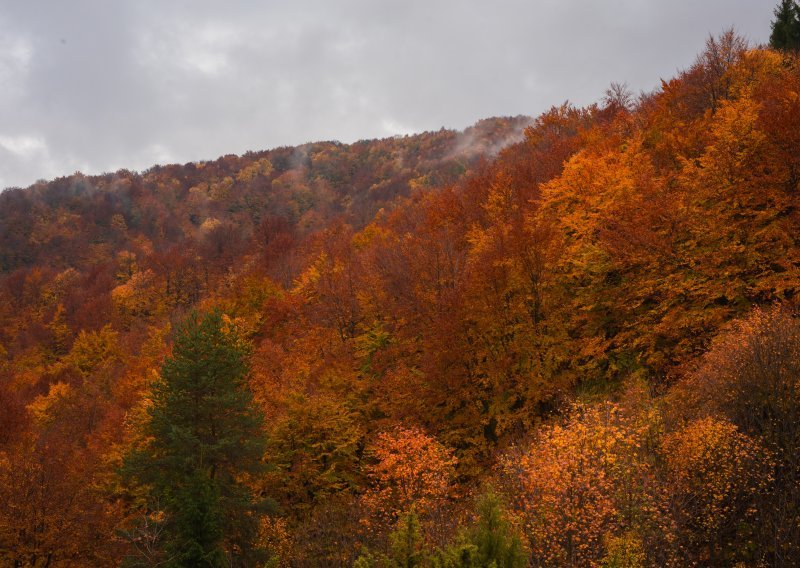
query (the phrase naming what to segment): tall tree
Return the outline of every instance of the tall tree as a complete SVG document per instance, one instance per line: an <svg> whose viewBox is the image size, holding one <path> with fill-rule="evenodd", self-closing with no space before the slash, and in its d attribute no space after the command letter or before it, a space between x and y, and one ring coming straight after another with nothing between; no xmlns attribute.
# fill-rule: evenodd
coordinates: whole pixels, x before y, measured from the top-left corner
<svg viewBox="0 0 800 568"><path fill-rule="evenodd" d="M781 0L781 2L776 8L774 12L775 18L771 25L770 46L776 49L787 50L795 50L800 48L800 8L794 0Z"/></svg>
<svg viewBox="0 0 800 568"><path fill-rule="evenodd" d="M259 513L262 509L242 479L261 470L264 447L262 415L255 408L248 384L247 348L217 311L204 315L193 313L177 330L172 356L163 364L160 380L154 384L144 446L128 456L125 469L133 481L146 488L150 510L158 510L163 518L162 541L158 547L167 566L226 566L251 565L258 554L253 545L258 529Z"/></svg>

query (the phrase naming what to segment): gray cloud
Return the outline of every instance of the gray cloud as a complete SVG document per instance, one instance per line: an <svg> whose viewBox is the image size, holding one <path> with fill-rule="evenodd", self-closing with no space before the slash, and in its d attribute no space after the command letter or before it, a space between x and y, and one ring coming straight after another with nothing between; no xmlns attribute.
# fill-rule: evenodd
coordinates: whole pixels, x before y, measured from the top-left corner
<svg viewBox="0 0 800 568"><path fill-rule="evenodd" d="M101 0L41 1L0 0L0 188L79 171L94 173L122 168L139 169L170 161L182 162L322 139L354 140L443 127L461 128L490 115L536 114L567 99L582 105L598 100L611 81L626 81L634 90L655 88L659 81L690 65L708 35L732 25L754 43L767 41L772 3L749 0L495 0L331 0L282 2L181 0L168 2L152 0L109 2Z"/></svg>

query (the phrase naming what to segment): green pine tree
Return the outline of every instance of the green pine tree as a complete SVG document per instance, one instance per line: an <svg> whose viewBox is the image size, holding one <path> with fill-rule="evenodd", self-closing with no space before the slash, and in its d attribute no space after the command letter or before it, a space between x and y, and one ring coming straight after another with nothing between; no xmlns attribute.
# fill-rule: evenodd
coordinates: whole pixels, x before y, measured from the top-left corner
<svg viewBox="0 0 800 568"><path fill-rule="evenodd" d="M781 0L781 2L774 11L775 18L771 25L770 46L775 49L786 50L795 50L800 49L800 9L794 0Z"/></svg>
<svg viewBox="0 0 800 568"><path fill-rule="evenodd" d="M434 564L438 567L447 568L522 568L527 566L527 558L521 540L505 516L500 500L491 490L480 498L477 505L478 520L476 524L463 534L456 543L441 553Z"/></svg>
<svg viewBox="0 0 800 568"><path fill-rule="evenodd" d="M389 554L375 553L365 549L354 563L352 568L421 568L429 565L424 545L424 541L418 515L413 507L399 519L396 528L389 534Z"/></svg>
<svg viewBox="0 0 800 568"><path fill-rule="evenodd" d="M165 566L223 566L252 565L259 559L254 544L263 503L257 503L248 487L239 480L245 475L257 473L261 468L264 448L262 415L256 410L247 382L248 371L246 347L217 311L204 315L193 313L176 332L172 356L163 363L160 380L154 385L145 446L127 457L124 472L130 480L146 489L151 509L163 511L163 525L158 545Z"/></svg>
<svg viewBox="0 0 800 568"><path fill-rule="evenodd" d="M516 568L526 566L527 562L520 538L513 530L511 523L506 519L499 499L492 491L482 497L478 503L479 520L472 533L472 541L477 547L483 565L488 566L493 565L499 568Z"/></svg>
<svg viewBox="0 0 800 568"><path fill-rule="evenodd" d="M413 506L410 511L399 520L397 527L390 536L390 544L391 556L398 568L415 568L423 565L425 556L423 549L423 538L419 519Z"/></svg>

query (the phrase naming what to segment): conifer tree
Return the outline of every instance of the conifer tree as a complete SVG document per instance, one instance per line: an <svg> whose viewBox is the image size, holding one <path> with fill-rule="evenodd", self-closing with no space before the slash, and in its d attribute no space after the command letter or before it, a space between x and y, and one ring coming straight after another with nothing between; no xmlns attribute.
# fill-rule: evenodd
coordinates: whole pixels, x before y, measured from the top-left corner
<svg viewBox="0 0 800 568"><path fill-rule="evenodd" d="M501 507L500 500L493 492L489 492L481 498L478 504L479 519L477 525L473 530L471 539L477 546L481 560L483 565L488 566L494 565L498 568L518 568L527 564L520 539L514 532Z"/></svg>
<svg viewBox="0 0 800 568"><path fill-rule="evenodd" d="M505 515L499 497L491 491L481 497L477 504L478 522L462 535L457 543L442 552L434 564L438 568L521 568L527 565L527 558L520 539Z"/></svg>
<svg viewBox="0 0 800 568"><path fill-rule="evenodd" d="M781 2L776 8L774 12L775 18L771 25L770 46L776 49L785 50L795 50L800 49L800 8L794 0L781 0Z"/></svg>
<svg viewBox="0 0 800 568"><path fill-rule="evenodd" d="M260 508L248 487L239 480L244 476L261 470L263 452L262 417L255 407L247 382L248 369L246 347L217 311L204 315L192 313L177 331L172 356L163 363L160 380L153 387L153 401L146 430L148 440L144 447L128 456L124 470L134 482L146 488L151 509L158 508L163 514L162 540L159 544L164 564L170 566L224 566L253 565L258 555L253 545L257 533Z"/></svg>
<svg viewBox="0 0 800 568"><path fill-rule="evenodd" d="M426 552L424 548L424 541L418 515L413 507L399 519L397 525L389 536L389 554L373 553L365 549L353 565L353 568L420 568L428 565Z"/></svg>

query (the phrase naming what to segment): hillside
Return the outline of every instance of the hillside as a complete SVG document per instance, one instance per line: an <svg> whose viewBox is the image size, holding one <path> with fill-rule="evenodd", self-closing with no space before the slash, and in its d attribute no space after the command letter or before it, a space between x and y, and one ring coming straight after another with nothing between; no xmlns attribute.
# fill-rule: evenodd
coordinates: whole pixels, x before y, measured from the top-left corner
<svg viewBox="0 0 800 568"><path fill-rule="evenodd" d="M264 470L238 480L273 506L260 521L259 544L282 566L391 566L411 555L423 566L483 566L487 532L507 547L506 566L793 566L800 564L800 324L796 311L800 269L800 57L768 49L753 49L731 32L709 41L693 66L639 98L614 85L602 102L588 107L557 106L533 120L522 117L487 119L460 133L448 130L351 144L324 142L193 163L89 177L80 174L0 193L0 557L10 565L117 566L123 558L155 566L164 511L120 471L127 458L148 445L148 422L179 324L191 313L219 311L226 331L247 342L248 386L264 419Z"/></svg>

